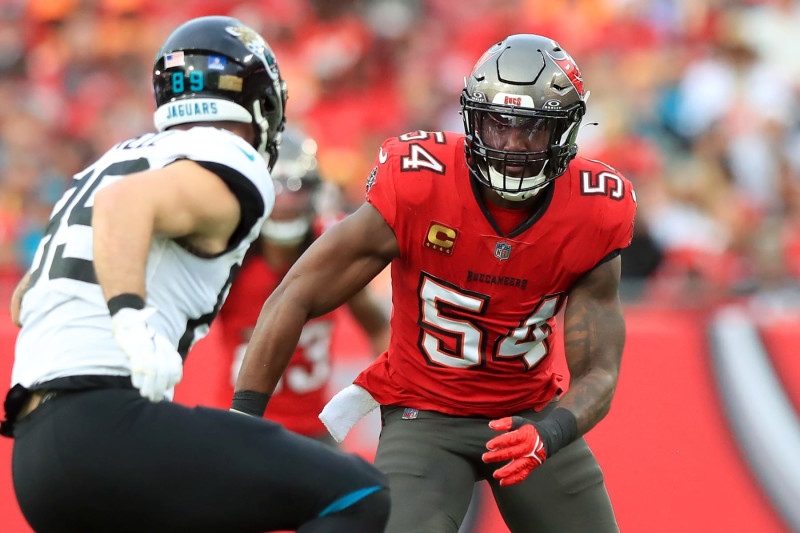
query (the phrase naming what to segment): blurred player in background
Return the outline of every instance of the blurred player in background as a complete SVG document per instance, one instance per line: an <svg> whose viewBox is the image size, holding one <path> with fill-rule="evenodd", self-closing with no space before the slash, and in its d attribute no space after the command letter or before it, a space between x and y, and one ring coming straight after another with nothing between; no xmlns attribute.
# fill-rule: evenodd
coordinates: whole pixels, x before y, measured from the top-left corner
<svg viewBox="0 0 800 533"><path fill-rule="evenodd" d="M272 172L276 193L275 208L262 227L260 238L253 243L245 259L241 270L220 313L223 337L226 348L232 356L231 380L227 399L231 396L246 346L264 302L278 285L293 264L320 234L344 216L337 214L320 215L318 208L323 185L317 165L315 141L296 129L287 128L283 135L279 159ZM345 312L343 308L308 321L304 327L295 352L269 403L265 416L290 430L332 444L336 443L317 417L331 395L329 388L332 375L331 344L339 313ZM368 287L364 288L347 301L347 308L368 338L375 358L388 347L389 325L386 309Z"/></svg>
<svg viewBox="0 0 800 533"><path fill-rule="evenodd" d="M273 390L298 341L305 322L340 305L391 263L393 309L390 348L328 404L320 415L337 441L343 439L357 417L380 404L383 423L375 463L389 478L392 506L387 532L456 532L465 514L475 481L488 480L504 521L513 532L602 533L619 531L600 468L582 436L607 415L616 388L625 338L625 324L618 292L621 267L620 251L631 242L636 205L630 182L606 164L578 157L577 137L588 95L576 63L558 43L541 35L513 35L490 47L475 64L460 98L466 133L415 131L383 142L368 181L366 203L319 238L297 262L265 304L245 355L236 390L266 396ZM561 348L552 340L561 308L564 312L564 350L572 381L565 393L553 365Z"/></svg>
<svg viewBox="0 0 800 533"><path fill-rule="evenodd" d="M181 379L183 361L193 344L207 333L250 246L273 207L275 195L269 169L275 162L285 119L286 87L271 49L257 32L230 17L203 17L183 23L167 39L153 64L156 132L116 144L75 179L56 205L32 265L12 297L11 318L20 326L10 389L5 402L6 417L0 432L13 438L13 482L20 509L36 532L257 532L280 529L314 532L382 531L389 512L384 477L362 458L337 452L270 422L219 409L191 408L171 403L173 388ZM249 398L238 396L234 405L246 409Z"/></svg>

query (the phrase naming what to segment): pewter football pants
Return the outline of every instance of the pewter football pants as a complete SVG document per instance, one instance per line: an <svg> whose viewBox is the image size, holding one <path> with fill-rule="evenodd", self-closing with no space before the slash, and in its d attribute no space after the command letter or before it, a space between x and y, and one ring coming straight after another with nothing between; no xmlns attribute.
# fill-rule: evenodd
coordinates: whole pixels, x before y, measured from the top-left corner
<svg viewBox="0 0 800 533"><path fill-rule="evenodd" d="M456 533L467 509L472 494L474 481L488 480L501 514L512 533L574 533L578 532L615 533L619 531L600 468L583 438L579 439L548 459L521 483L510 487L501 487L491 474L504 463L485 464L481 460L486 442L499 434L488 427L488 418L458 417L430 411L418 411L415 418L403 419L403 407L382 407L383 428L374 464L389 477L392 507L386 533ZM556 403L551 403L542 413L536 413L531 410L515 413L533 420L543 417Z"/></svg>

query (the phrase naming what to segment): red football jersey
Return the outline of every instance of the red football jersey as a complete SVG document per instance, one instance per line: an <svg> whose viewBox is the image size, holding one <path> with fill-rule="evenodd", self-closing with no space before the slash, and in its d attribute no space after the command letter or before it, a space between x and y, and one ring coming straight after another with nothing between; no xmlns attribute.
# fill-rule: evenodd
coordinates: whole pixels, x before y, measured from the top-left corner
<svg viewBox="0 0 800 533"><path fill-rule="evenodd" d="M331 376L330 349L336 314L334 312L311 320L304 326L295 352L268 405L265 417L280 423L290 430L304 435L315 436L326 432L318 416L330 396L328 387ZM220 312L223 338L226 348L231 355L230 396L248 342L264 302L279 284L286 272L275 272L261 256L253 255L245 261ZM316 235L322 232L322 223L318 220L315 225Z"/></svg>
<svg viewBox="0 0 800 533"><path fill-rule="evenodd" d="M552 370L556 345L551 341L557 314L576 280L612 253L627 246L631 242L636 205L631 183L603 163L575 158L566 172L539 194L545 195L543 207L505 237L479 200L479 186L470 179L464 151L463 134L416 132L387 140L380 149L375 167L367 181L367 200L377 208L398 238L401 255L391 266L393 305L390 349L359 375L355 382L369 391L378 402L461 415L496 417L528 408L542 409L557 393L561 377Z"/></svg>

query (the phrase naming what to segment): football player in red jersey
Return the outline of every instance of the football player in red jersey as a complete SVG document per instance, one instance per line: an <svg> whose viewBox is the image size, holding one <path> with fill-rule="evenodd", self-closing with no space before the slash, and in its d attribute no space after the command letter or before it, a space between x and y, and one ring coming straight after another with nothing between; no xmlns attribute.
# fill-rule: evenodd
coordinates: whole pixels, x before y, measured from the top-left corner
<svg viewBox="0 0 800 533"><path fill-rule="evenodd" d="M307 320L335 308L391 263L393 305L390 348L329 402L321 416L334 436L342 439L353 422L353 414L380 403L383 425L375 463L390 479L392 506L387 532L456 532L462 519L475 481L487 480L507 526L514 532L608 532L619 531L600 468L582 436L607 415L618 379L626 328L619 298L621 252L631 241L636 205L631 183L606 164L577 157L576 139L588 96L577 64L553 39L535 35L512 35L488 49L469 76L460 100L466 133L416 131L384 142L367 182L366 203L312 245L264 305L239 374L235 395L267 401ZM565 393L553 362L563 354L572 379ZM557 327L563 327L563 348L552 340ZM563 326L555 317L564 308Z"/></svg>
<svg viewBox="0 0 800 533"><path fill-rule="evenodd" d="M280 157L272 172L276 190L275 207L261 230L261 237L251 247L240 271L220 312L223 338L232 360L232 377L235 382L247 343L264 302L277 286L291 266L321 233L344 215L320 216L317 209L319 190L323 186L318 170L315 141L295 128L287 127L283 134ZM279 385L274 392L265 416L290 430L332 444L336 444L317 416L330 398L329 384L332 373L330 351L333 332L341 309L312 319L305 325L294 354ZM376 357L388 347L389 323L386 311L369 288L364 288L348 301L347 308L368 337Z"/></svg>

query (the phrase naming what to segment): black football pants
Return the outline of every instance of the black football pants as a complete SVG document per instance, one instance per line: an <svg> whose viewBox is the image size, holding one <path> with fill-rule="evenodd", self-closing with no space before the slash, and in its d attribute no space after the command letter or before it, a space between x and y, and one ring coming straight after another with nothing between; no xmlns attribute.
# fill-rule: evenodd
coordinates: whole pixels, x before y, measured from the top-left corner
<svg viewBox="0 0 800 533"><path fill-rule="evenodd" d="M26 519L37 533L137 532L238 533L293 529L302 532L382 532L390 509L385 478L362 458L334 450L316 441L286 431L282 426L265 420L217 409L191 408L167 402L153 403L141 397L136 389L103 389L66 393L43 404L16 424L13 454L13 480L18 501Z"/></svg>

